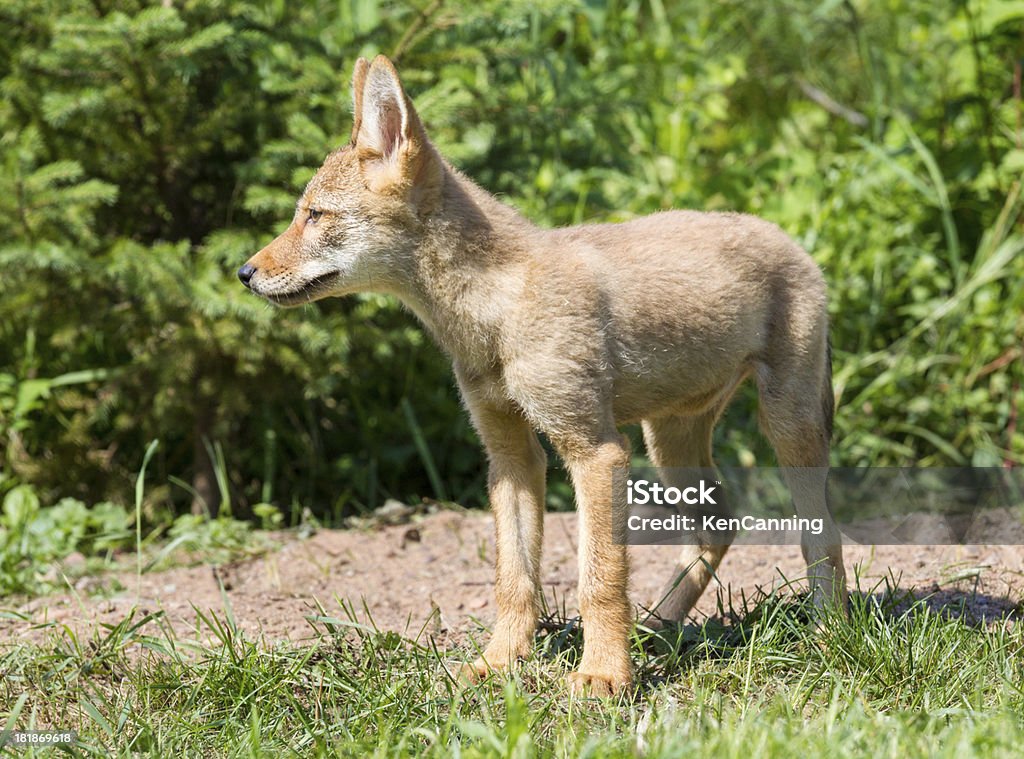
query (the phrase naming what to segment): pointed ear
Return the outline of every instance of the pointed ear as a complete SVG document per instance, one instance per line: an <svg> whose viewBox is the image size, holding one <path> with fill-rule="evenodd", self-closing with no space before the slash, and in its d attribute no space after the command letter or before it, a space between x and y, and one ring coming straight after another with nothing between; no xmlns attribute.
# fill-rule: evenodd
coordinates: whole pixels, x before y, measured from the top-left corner
<svg viewBox="0 0 1024 759"><path fill-rule="evenodd" d="M356 142L362 153L370 151L390 162L400 153L416 147L416 143L426 141L411 103L405 93L396 70L390 60L383 56L376 56L366 73L362 99L362 110Z"/></svg>
<svg viewBox="0 0 1024 759"><path fill-rule="evenodd" d="M353 75L352 84L353 114L353 124L350 138L350 142L355 143L359 132L362 117L363 105L363 96L366 79L370 66L369 62L364 58L360 57L356 62Z"/></svg>
<svg viewBox="0 0 1024 759"><path fill-rule="evenodd" d="M439 199L444 175L443 165L430 143L411 101L405 93L393 64L385 56L377 56L367 69L361 101L361 110L355 144L368 185L373 191L398 191L403 193L421 213L429 212Z"/></svg>

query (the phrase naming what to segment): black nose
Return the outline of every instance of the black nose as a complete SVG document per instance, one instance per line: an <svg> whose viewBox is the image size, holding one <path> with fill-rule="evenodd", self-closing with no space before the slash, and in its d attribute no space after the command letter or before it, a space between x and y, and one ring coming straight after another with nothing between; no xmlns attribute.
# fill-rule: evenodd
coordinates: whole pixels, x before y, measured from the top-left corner
<svg viewBox="0 0 1024 759"><path fill-rule="evenodd" d="M238 269L237 275L241 282L248 287L251 279L257 268L249 263L248 262Z"/></svg>

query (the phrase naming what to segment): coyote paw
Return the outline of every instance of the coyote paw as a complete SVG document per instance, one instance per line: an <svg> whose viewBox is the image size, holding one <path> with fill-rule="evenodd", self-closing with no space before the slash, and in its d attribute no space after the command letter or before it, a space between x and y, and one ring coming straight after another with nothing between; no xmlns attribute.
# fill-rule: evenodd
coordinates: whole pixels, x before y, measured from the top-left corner
<svg viewBox="0 0 1024 759"><path fill-rule="evenodd" d="M606 697L617 695L630 687L632 683L632 675L630 671L620 672L602 671L602 672L582 670L570 673L567 677L568 684L572 694L577 696Z"/></svg>
<svg viewBox="0 0 1024 759"><path fill-rule="evenodd" d="M482 656L473 661L463 664L459 673L459 680L469 684L477 684L493 673L499 673L507 670L507 666L491 666Z"/></svg>
<svg viewBox="0 0 1024 759"><path fill-rule="evenodd" d="M516 663L528 657L530 653L533 639L531 635L518 636L514 638L504 634L496 634L480 656L472 662L464 664L460 671L460 679L473 683L477 683L493 673L505 673Z"/></svg>

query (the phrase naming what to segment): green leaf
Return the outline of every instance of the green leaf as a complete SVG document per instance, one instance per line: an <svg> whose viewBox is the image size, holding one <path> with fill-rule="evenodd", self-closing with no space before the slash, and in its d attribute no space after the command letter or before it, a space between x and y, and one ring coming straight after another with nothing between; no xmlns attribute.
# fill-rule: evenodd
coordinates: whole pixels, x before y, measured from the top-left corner
<svg viewBox="0 0 1024 759"><path fill-rule="evenodd" d="M33 488L28 485L21 485L14 488L5 496L2 509L4 514L7 527L12 529L26 526L40 511L40 501Z"/></svg>
<svg viewBox="0 0 1024 759"><path fill-rule="evenodd" d="M185 57L192 56L216 47L222 44L234 35L234 28L226 22L217 22L180 42L175 45L175 52L179 55Z"/></svg>

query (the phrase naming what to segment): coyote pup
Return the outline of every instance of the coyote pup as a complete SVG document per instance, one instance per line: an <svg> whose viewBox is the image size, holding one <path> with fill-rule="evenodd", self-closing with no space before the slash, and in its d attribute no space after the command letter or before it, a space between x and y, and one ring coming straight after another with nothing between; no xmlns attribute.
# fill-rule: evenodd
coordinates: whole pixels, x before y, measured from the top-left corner
<svg viewBox="0 0 1024 759"><path fill-rule="evenodd" d="M538 612L546 461L535 431L546 433L571 475L579 510L579 605L584 625L584 648L579 670L568 677L571 690L605 696L631 686L632 672L628 638L634 614L627 593L627 549L613 538L612 469L629 466L629 448L616 426L640 421L651 462L658 467L711 466L711 429L741 381L752 375L760 392L760 423L783 467L827 467L833 408L824 278L813 260L775 225L746 215L672 211L618 224L593 224L549 231L538 228L449 165L433 147L391 61L381 55L372 62L357 60L353 81L354 121L349 144L330 154L304 190L289 228L241 267L237 275L250 290L276 304L288 306L369 290L395 295L415 313L451 358L463 399L488 453L490 498L495 520L497 621L483 655L464 670L471 679L508 666L531 652ZM674 577L657 612L659 619L681 619L697 600L728 547L696 543L683 549ZM839 533L833 528L802 538L812 595L818 607L844 603L846 590ZM795 509L802 518L825 516L825 490L791 480Z"/></svg>

